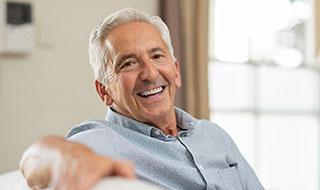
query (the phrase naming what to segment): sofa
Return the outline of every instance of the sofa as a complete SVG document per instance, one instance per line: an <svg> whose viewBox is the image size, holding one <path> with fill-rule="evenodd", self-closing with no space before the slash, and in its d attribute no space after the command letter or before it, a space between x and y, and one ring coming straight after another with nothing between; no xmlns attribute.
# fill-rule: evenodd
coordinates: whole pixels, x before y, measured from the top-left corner
<svg viewBox="0 0 320 190"><path fill-rule="evenodd" d="M108 177L110 178L105 178L97 183L93 190L110 190L114 189L129 190L161 190L161 189L153 185L137 180L130 180L118 177ZM1 175L0 176L0 189L3 190L31 190L26 183L20 171L16 170L11 172L5 173Z"/></svg>

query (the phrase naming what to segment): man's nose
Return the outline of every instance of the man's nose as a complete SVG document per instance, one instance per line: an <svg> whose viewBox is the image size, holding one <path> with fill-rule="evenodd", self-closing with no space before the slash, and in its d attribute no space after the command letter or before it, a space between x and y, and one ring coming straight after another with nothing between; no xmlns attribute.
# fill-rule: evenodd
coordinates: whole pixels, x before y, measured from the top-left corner
<svg viewBox="0 0 320 190"><path fill-rule="evenodd" d="M145 60L141 66L142 68L141 67L140 79L144 81L153 81L157 79L158 74L158 70L156 66L151 60L147 60L146 62Z"/></svg>

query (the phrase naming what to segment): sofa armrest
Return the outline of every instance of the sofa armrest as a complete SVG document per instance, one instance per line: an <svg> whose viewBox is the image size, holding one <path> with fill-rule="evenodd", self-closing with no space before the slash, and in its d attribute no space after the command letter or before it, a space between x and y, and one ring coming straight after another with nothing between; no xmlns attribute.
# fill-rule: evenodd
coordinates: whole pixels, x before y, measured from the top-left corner
<svg viewBox="0 0 320 190"><path fill-rule="evenodd" d="M100 182L99 181L93 189L94 190L118 189L125 190L161 190L161 189L155 186L138 180L134 180L126 179L119 177L110 177L102 179ZM19 170L16 170L11 172L5 173L0 175L0 189L3 190L31 190L28 186L24 178Z"/></svg>
<svg viewBox="0 0 320 190"><path fill-rule="evenodd" d="M27 184L24 178L19 170L16 170L11 172L5 173L0 175L0 189L7 190L11 190L15 189L20 190L30 190L30 189Z"/></svg>

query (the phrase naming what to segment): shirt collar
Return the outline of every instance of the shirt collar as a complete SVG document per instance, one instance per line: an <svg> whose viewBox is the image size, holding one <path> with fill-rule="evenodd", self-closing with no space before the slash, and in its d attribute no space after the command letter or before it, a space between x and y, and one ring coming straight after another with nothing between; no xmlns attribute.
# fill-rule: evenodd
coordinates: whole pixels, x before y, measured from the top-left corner
<svg viewBox="0 0 320 190"><path fill-rule="evenodd" d="M160 130L148 124L146 124L128 117L123 115L116 112L110 108L108 108L107 113L105 118L107 122L108 121L118 125L132 130L143 134L151 137L163 140L171 140L176 138L170 135L166 135ZM177 122L178 127L183 131L192 131L195 125L196 121L196 119L192 116L186 112L179 108L175 107L175 111Z"/></svg>

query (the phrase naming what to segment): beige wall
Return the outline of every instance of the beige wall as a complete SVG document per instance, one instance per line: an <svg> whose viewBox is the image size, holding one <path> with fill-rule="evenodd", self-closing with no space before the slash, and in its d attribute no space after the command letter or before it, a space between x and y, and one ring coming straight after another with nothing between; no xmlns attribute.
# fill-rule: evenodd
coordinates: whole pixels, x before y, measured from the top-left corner
<svg viewBox="0 0 320 190"><path fill-rule="evenodd" d="M93 79L87 56L87 43L90 30L108 14L121 8L131 6L152 14L158 14L158 0L123 0L119 1L111 0L87 0L83 1L73 0L28 0L33 2L36 34L36 49L27 56L0 56L0 151L0 173L11 170L17 169L20 156L31 143L42 136L49 134L65 135L70 127L86 119L93 118L104 118L105 108L96 95L93 84Z"/></svg>

